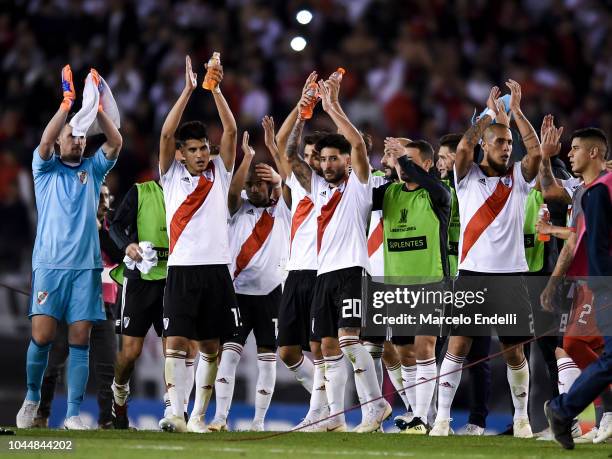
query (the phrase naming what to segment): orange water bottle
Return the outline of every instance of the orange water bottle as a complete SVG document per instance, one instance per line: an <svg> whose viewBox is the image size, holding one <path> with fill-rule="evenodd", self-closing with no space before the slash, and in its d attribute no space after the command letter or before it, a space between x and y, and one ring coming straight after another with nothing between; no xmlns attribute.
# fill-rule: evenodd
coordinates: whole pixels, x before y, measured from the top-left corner
<svg viewBox="0 0 612 459"><path fill-rule="evenodd" d="M218 66L221 64L220 57L220 52L213 52L212 56L208 62L207 67L207 72L204 79L202 83L203 88L211 91L216 87L216 83L210 76L210 71L211 67Z"/></svg>
<svg viewBox="0 0 612 459"><path fill-rule="evenodd" d="M550 213L548 209L547 204L542 204L538 213L538 219L549 225L550 223ZM543 242L547 242L551 239L549 234L544 234L538 233L538 240Z"/></svg>
<svg viewBox="0 0 612 459"><path fill-rule="evenodd" d="M311 97L311 102L307 105L303 106L300 111L300 118L304 120L312 118L314 109L318 100L318 86L316 82L311 82L308 86L305 94Z"/></svg>
<svg viewBox="0 0 612 459"><path fill-rule="evenodd" d="M339 82L342 80L343 76L346 72L345 68L339 67L337 70L330 75L330 79L334 79L338 81Z"/></svg>

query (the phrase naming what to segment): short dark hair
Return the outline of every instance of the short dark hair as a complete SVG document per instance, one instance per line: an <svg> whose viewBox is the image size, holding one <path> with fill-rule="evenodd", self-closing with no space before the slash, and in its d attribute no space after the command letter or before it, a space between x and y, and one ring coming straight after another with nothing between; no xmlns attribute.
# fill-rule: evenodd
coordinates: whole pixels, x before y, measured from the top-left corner
<svg viewBox="0 0 612 459"><path fill-rule="evenodd" d="M590 139L594 139L603 142L605 149L603 153L603 158L607 159L609 151L607 138L603 130L593 127L589 127L580 129L574 131L571 136L570 142L575 138Z"/></svg>
<svg viewBox="0 0 612 459"><path fill-rule="evenodd" d="M331 148L335 148L339 150L341 154L351 154L351 145L348 141L343 135L335 133L331 133L333 134L328 134L323 137L316 143L315 148L316 151L320 152L327 147Z"/></svg>
<svg viewBox="0 0 612 459"><path fill-rule="evenodd" d="M455 133L450 133L441 137L439 141L441 147L444 146L448 148L452 152L456 152L457 147L463 136L463 134Z"/></svg>
<svg viewBox="0 0 612 459"><path fill-rule="evenodd" d="M323 131L315 131L310 134L304 136L304 144L307 145L316 145L318 141L322 139L325 136L330 134L329 132Z"/></svg>
<svg viewBox="0 0 612 459"><path fill-rule="evenodd" d="M373 147L373 139L371 135L362 131L360 131L360 133L364 142L366 147L366 151L369 157L371 155Z"/></svg>
<svg viewBox="0 0 612 459"><path fill-rule="evenodd" d="M434 152L433 148L430 143L424 140L416 140L408 143L405 148L413 148L418 149L422 160L426 160L429 159L434 160Z"/></svg>
<svg viewBox="0 0 612 459"><path fill-rule="evenodd" d="M208 140L207 128L205 124L200 121L190 121L184 123L180 125L176 132L175 137L178 148L188 140L192 139L199 140Z"/></svg>

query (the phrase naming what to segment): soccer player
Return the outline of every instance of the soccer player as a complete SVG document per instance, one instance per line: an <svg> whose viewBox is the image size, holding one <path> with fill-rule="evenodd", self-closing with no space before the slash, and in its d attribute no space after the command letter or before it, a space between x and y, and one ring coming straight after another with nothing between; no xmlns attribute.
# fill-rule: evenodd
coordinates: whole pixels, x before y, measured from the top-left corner
<svg viewBox="0 0 612 459"><path fill-rule="evenodd" d="M364 274L369 268L366 237L366 227L371 205L371 175L364 141L359 132L341 112L338 100L339 83L335 78L318 82L323 108L337 126L339 133L326 136L317 143L323 177L318 176L297 154L299 138L304 127L304 120L297 119L288 141L286 152L294 174L304 189L311 193L317 213L317 252L318 268L313 303L311 329L313 335L322 338L322 351L325 361L325 382L332 418L327 426L327 430L346 431L344 416L344 393L347 376L343 355L347 356L353 365L358 393L363 400L370 401L368 415L357 428L357 432L370 432L379 429L381 422L391 415L391 407L381 396L381 391L378 385L372 358L359 340L361 321L361 293ZM350 165L352 172L347 173Z"/></svg>
<svg viewBox="0 0 612 459"><path fill-rule="evenodd" d="M373 189L373 210L382 210L383 218L385 279L391 283L437 285L448 277L448 229L451 207L451 191L438 179L429 173L434 164L434 150L428 142L421 140L408 142L405 147L395 139L387 139L388 148L392 156L392 162L399 166L398 174L404 183L389 183ZM420 329L421 333L414 337L394 335L392 339L401 356L405 356L404 346L410 346L413 342L416 361L416 370L411 378L404 382L407 390L416 384L413 418L408 424L397 422L405 433L416 434L427 434L427 416L435 390L437 371L435 352L437 333L435 329ZM403 250L390 247L393 243L408 239L420 242Z"/></svg>
<svg viewBox="0 0 612 459"><path fill-rule="evenodd" d="M28 390L23 404L17 415L16 423L18 428L31 428L39 406L41 386L50 348L60 321L68 323L68 407L64 424L65 429L83 430L88 428L79 417L80 407L85 392L89 369L89 338L92 322L106 319L101 287L102 262L96 217L101 186L108 171L114 166L122 145L122 137L110 118L100 109L97 114L97 120L106 138L105 143L90 157L83 158L86 137L73 135L73 128L67 122L68 114L76 98L70 66L66 65L62 71L63 102L43 132L39 146L34 150L32 166L38 215L37 233L32 258L32 296L29 313L32 321L32 337L28 348L26 365ZM91 74L98 88L99 75L92 69ZM58 155L55 148L56 142L60 146Z"/></svg>
<svg viewBox="0 0 612 459"><path fill-rule="evenodd" d="M281 176L265 163L259 163L250 168L256 151L249 145L249 134L245 130L242 143L243 159L230 184L228 202L230 216L230 248L232 256L232 270L238 306L233 312L239 323L239 337L225 342L216 382L216 411L214 419L208 427L209 431L227 430L226 422L233 394L235 373L241 352L252 330L256 339L258 376L256 385L255 414L250 431L263 431L265 417L273 394L276 378L276 344L278 321L278 311L282 293L281 284L285 278L284 267L287 261L291 212L281 195ZM272 123L271 118L265 117L264 123ZM268 137L274 138L273 133L267 133ZM244 190L246 199L241 196ZM230 364L224 365L227 358Z"/></svg>
<svg viewBox="0 0 612 459"><path fill-rule="evenodd" d="M223 127L219 156L210 159L209 139L205 125L197 120L178 125L191 95L197 86L197 76L193 73L190 58L186 56L185 87L166 119L162 128L160 143L160 172L166 210L166 219L169 237L168 269L164 299L163 325L166 342L165 376L168 393L172 408L172 416L160 420L160 428L169 431L205 431L204 410L211 392L216 373L220 336L224 333L232 337L236 332L231 309L236 307L236 299L228 266L231 262L228 229L227 196L234 164L237 133L235 120L220 89L223 73L221 65L208 68L208 74L215 83L212 93ZM200 358L196 378L197 388L207 388L207 392L192 413L187 427L183 416L184 398L188 370L185 363L191 340L199 341ZM180 160L174 159L177 148Z"/></svg>
<svg viewBox="0 0 612 459"><path fill-rule="evenodd" d="M121 335L121 349L117 354L114 379L112 384L113 396L113 424L115 429L125 429L129 427L127 411L127 399L129 395L129 382L136 361L141 354L145 336L152 325L158 336L162 335L163 294L165 285L169 244L168 240L163 192L160 184L156 181L150 181L133 185L123 199L114 216L110 229L111 237L124 254L136 262L142 262L142 250L139 246L140 241L149 241L157 253L158 263L145 274L136 267L129 269L123 263L111 272L113 279L123 286L117 333Z"/></svg>
<svg viewBox="0 0 612 459"><path fill-rule="evenodd" d="M510 80L505 84L511 89L510 108L515 119L527 151L521 162L511 163L512 137L509 127L509 118L499 97L500 89L493 86L487 101L487 110L464 135L457 148L455 166L455 186L459 203L461 227L457 290L486 290L485 302L479 307L485 314L492 306L501 311L517 314L517 323L521 329L528 327L530 308L527 292L521 274L528 270L522 238L526 197L537 174L541 156L539 138L520 108L521 88L517 82ZM533 436L528 416L529 369L521 346L514 346L524 338L503 335L498 327L499 337L507 364L507 376L511 391L514 408L513 431L515 437L529 438ZM468 354L472 340L459 327L456 331L457 336L451 336L446 355L441 365L439 382L438 411L431 435L446 436L450 431L450 409L461 375L464 358ZM484 156L480 164L474 163L474 148L481 139ZM487 283L487 276L504 275L503 283Z"/></svg>

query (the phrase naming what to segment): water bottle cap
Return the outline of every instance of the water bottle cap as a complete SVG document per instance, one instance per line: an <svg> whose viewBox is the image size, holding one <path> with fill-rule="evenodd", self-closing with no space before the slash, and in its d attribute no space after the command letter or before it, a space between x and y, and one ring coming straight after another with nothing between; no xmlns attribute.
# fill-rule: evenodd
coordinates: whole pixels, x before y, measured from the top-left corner
<svg viewBox="0 0 612 459"><path fill-rule="evenodd" d="M342 75L346 73L346 70L344 68L340 67L337 67L339 68L335 71L338 73Z"/></svg>

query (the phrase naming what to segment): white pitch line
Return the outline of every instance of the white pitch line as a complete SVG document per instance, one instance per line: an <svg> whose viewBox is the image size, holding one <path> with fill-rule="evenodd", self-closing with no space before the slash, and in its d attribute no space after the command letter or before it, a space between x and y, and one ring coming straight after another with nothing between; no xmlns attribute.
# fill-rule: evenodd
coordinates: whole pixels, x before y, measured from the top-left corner
<svg viewBox="0 0 612 459"><path fill-rule="evenodd" d="M146 449L157 450L164 450L181 451L186 449L182 446L177 446L146 444L138 444L136 445L125 445L121 447L127 449L148 450Z"/></svg>
<svg viewBox="0 0 612 459"><path fill-rule="evenodd" d="M257 452L275 454L289 454L302 453L314 455L321 455L325 456L329 455L340 456L354 456L354 455L382 457L412 457L416 455L414 453L406 452L369 451L357 450L316 450L272 448L273 449L259 450ZM253 452L252 450L241 448L221 448L211 447L213 448L205 448L210 451L221 452L246 453Z"/></svg>

